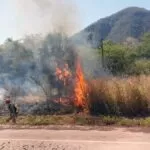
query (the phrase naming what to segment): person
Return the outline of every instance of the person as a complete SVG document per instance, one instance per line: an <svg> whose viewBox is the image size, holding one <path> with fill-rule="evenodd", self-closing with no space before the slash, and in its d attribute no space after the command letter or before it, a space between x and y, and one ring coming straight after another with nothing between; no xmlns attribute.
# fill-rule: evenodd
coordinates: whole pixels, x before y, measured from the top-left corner
<svg viewBox="0 0 150 150"><path fill-rule="evenodd" d="M6 105L7 104L10 115L10 116L7 121L9 122L11 119L13 123L16 123L17 114L17 110L16 106L12 103L11 104L10 96L8 96L5 101Z"/></svg>

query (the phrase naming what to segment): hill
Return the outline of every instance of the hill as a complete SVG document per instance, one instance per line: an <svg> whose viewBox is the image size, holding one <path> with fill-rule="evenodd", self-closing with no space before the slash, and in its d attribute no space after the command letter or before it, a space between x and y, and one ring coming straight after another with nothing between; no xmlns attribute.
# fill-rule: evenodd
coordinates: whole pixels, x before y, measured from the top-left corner
<svg viewBox="0 0 150 150"><path fill-rule="evenodd" d="M77 33L74 37L75 40L76 38L76 42L87 42L93 45L94 46L98 46L98 43L99 45L101 39L106 39L111 40L115 42L120 42L124 41L129 37L135 38L138 39L146 32L149 32L150 30L150 11L143 8L134 7L131 7L124 9L108 17L104 18L101 19L90 25L83 30L79 33Z"/></svg>

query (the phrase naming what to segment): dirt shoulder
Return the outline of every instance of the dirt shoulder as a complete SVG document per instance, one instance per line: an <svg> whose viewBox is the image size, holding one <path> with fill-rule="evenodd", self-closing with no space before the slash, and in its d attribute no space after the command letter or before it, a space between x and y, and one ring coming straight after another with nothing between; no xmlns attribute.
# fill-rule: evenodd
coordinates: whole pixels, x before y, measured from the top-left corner
<svg viewBox="0 0 150 150"><path fill-rule="evenodd" d="M67 130L65 131L69 130L72 131L70 130L85 131L114 131L119 129L122 130L132 132L137 132L150 133L150 127L127 127L119 126L121 127L115 126L90 126L84 125L86 126L74 125L45 125L47 126L43 125L39 126L21 125L10 125L12 124L8 125L8 124L6 125L0 125L0 131L3 130L51 130L58 131Z"/></svg>

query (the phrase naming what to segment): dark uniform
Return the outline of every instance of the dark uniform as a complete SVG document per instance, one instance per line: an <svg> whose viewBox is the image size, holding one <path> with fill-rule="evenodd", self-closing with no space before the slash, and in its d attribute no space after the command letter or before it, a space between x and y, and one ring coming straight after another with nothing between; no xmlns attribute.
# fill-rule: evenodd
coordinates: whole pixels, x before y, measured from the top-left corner
<svg viewBox="0 0 150 150"><path fill-rule="evenodd" d="M6 105L7 104L10 115L10 116L7 121L13 120L11 121L14 123L16 123L17 111L17 109L15 105L11 103L9 99L7 99L6 101Z"/></svg>
<svg viewBox="0 0 150 150"><path fill-rule="evenodd" d="M8 103L8 109L10 113L10 119L9 117L8 121L12 120L13 123L17 123L16 122L17 113L15 105L10 103L9 105Z"/></svg>

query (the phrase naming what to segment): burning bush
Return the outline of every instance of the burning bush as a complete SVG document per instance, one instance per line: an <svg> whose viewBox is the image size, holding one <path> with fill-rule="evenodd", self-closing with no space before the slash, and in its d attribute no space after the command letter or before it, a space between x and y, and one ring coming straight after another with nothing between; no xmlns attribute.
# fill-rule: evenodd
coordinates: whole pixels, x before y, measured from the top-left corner
<svg viewBox="0 0 150 150"><path fill-rule="evenodd" d="M37 58L35 58L35 65L34 70L33 70L29 73L29 77L36 85L40 87L41 90L44 94L46 98L47 102L48 110L49 108L49 103L56 100L56 99L60 98L60 103L62 98L63 100L65 96L66 97L72 97L69 95L73 95L73 81L75 69L75 65L76 55L75 46L65 35L57 34L49 34L44 40L42 44L40 49L38 49L40 55L37 55ZM55 91L57 92L52 92Z"/></svg>

